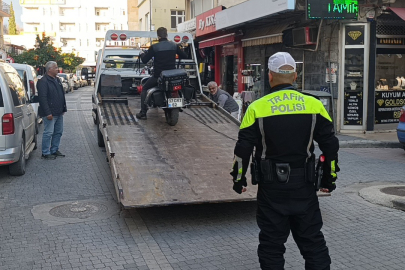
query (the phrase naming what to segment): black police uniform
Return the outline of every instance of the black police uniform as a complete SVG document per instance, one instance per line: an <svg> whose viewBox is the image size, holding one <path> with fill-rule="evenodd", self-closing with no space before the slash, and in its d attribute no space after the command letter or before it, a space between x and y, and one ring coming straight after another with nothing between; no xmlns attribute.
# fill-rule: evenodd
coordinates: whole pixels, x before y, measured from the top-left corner
<svg viewBox="0 0 405 270"><path fill-rule="evenodd" d="M182 50L181 51L180 46L166 38L160 38L159 43L153 44L145 54L141 55L141 61L145 64L154 57L154 73L153 77L149 78L143 87L141 95L141 114L146 114L147 110L147 105L145 104L145 100L147 95L147 91L151 88L156 86L159 77L162 71L167 70L175 69L176 58L176 54L179 55L179 58L187 58L187 54Z"/></svg>
<svg viewBox="0 0 405 270"><path fill-rule="evenodd" d="M334 133L332 121L321 102L315 98L304 94L293 89L292 85L287 84L273 87L271 93L256 101L249 106L243 119L234 152L236 158L233 175L239 174L238 180L234 177L234 191L241 193L242 185L246 186L245 174L254 148L256 149L254 159L258 167L255 175L258 182L257 208L257 222L260 229L258 253L261 269L284 269L284 263L285 243L291 230L293 237L299 248L305 260L305 269L330 269L331 260L321 229L323 224L316 192L313 181L314 170L313 155L314 148L313 139L318 143L329 164L336 165L339 143ZM323 180L323 186L333 190L336 177ZM335 175L336 168L328 167L328 173ZM244 164L238 167L237 162Z"/></svg>

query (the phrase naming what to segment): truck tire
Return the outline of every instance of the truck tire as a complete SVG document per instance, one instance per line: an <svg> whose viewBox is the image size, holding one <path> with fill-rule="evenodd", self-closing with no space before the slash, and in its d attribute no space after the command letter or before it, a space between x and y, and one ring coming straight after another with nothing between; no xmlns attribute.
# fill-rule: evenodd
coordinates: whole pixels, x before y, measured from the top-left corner
<svg viewBox="0 0 405 270"><path fill-rule="evenodd" d="M24 175L26 170L25 153L25 141L24 137L22 138L21 149L19 159L18 161L14 163L9 165L9 171L10 175L16 176L20 176Z"/></svg>
<svg viewBox="0 0 405 270"><path fill-rule="evenodd" d="M165 110L166 122L171 126L175 126L177 123L179 118L179 114L180 110L178 109L167 109Z"/></svg>
<svg viewBox="0 0 405 270"><path fill-rule="evenodd" d="M101 147L105 147L105 145L104 141L103 136L98 126L97 128L97 138L98 146Z"/></svg>

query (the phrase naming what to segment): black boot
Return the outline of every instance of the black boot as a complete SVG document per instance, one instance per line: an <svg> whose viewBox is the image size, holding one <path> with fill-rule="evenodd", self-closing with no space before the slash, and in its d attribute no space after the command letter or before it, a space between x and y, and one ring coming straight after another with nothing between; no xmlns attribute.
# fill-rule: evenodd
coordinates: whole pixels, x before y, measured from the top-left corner
<svg viewBox="0 0 405 270"><path fill-rule="evenodd" d="M146 113L141 111L142 112L140 112L136 114L136 118L142 120L147 120L147 118Z"/></svg>

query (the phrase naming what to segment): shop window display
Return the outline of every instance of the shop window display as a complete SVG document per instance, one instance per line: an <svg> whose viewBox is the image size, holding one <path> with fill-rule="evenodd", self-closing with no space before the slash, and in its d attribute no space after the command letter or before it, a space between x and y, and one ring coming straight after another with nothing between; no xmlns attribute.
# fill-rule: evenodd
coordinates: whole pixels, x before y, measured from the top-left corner
<svg viewBox="0 0 405 270"><path fill-rule="evenodd" d="M364 70L364 49L357 49L351 48L345 50L344 88L344 125L351 125L356 126L363 125L363 112Z"/></svg>
<svg viewBox="0 0 405 270"><path fill-rule="evenodd" d="M402 54L378 54L377 56L376 77L377 81L376 82L376 91L397 90L405 90L405 59Z"/></svg>
<svg viewBox="0 0 405 270"><path fill-rule="evenodd" d="M382 124L397 123L399 120L401 107L405 104L405 55L399 54L377 54L376 61L376 71L375 106L375 124Z"/></svg>

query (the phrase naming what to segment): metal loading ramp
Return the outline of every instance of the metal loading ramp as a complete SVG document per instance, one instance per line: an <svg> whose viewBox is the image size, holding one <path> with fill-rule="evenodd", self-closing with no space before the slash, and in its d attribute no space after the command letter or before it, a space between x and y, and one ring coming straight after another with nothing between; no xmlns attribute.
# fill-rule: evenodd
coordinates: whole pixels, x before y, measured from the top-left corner
<svg viewBox="0 0 405 270"><path fill-rule="evenodd" d="M216 109L204 106L198 106L185 109L180 115L178 124L173 127L166 124L163 109L151 109L148 113L148 121L141 120L137 122L134 116L140 107L140 98L129 98L128 105L121 103L104 103L99 107L103 119L99 126L103 129L107 152L119 200L125 208L178 204L185 204L255 200L257 190L256 186L248 185L248 191L242 195L236 194L232 189L230 171L233 158L233 152L239 128L237 125Z"/></svg>

